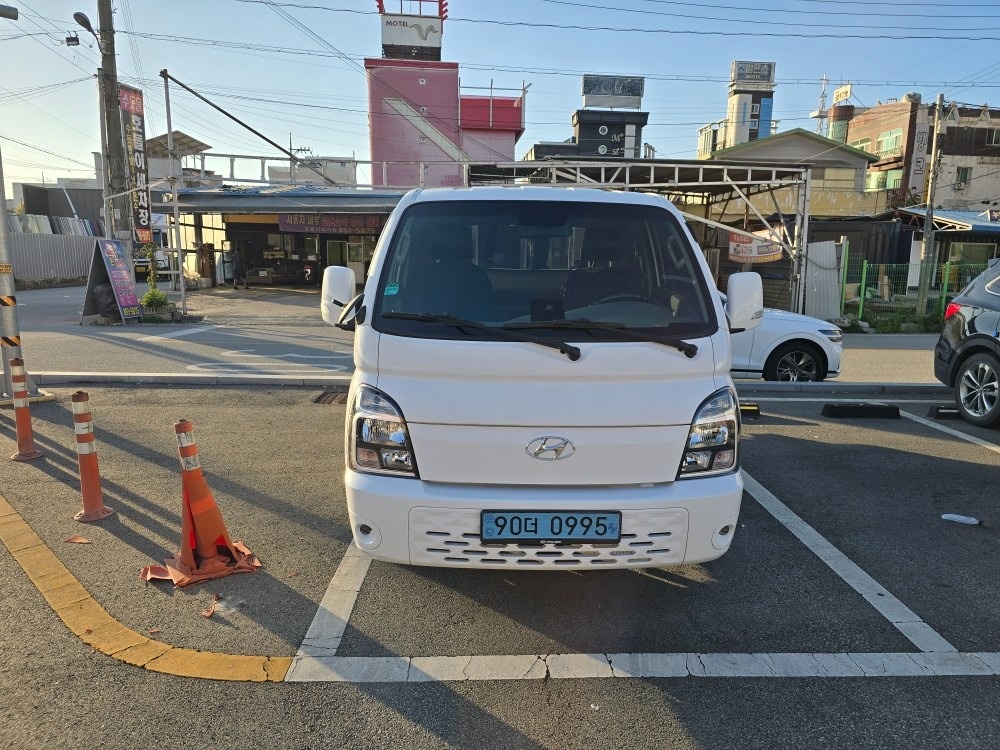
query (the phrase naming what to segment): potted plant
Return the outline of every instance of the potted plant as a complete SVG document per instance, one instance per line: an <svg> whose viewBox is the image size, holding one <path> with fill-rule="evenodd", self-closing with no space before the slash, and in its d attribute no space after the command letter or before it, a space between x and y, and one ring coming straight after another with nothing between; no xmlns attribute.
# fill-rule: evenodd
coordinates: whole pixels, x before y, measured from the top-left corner
<svg viewBox="0 0 1000 750"><path fill-rule="evenodd" d="M141 248L149 260L147 283L147 290L141 298L140 303L143 309L143 317L145 321L148 315L162 321L162 316L166 316L171 320L176 319L176 306L168 303L168 297L165 291L157 289L157 271L155 255L155 245L148 243Z"/></svg>

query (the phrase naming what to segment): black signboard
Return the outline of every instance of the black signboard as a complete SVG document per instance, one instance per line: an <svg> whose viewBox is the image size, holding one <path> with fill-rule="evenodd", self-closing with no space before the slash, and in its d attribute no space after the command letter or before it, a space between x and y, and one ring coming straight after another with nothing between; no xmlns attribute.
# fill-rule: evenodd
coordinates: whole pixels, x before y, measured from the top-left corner
<svg viewBox="0 0 1000 750"><path fill-rule="evenodd" d="M131 270L132 263L119 240L100 239L95 242L95 250L92 260L82 316L102 315L113 318L116 308L119 317L124 321L139 319L143 316L141 306L137 298Z"/></svg>
<svg viewBox="0 0 1000 750"><path fill-rule="evenodd" d="M636 97L644 97L644 77L630 76L589 75L583 75L583 96L613 96Z"/></svg>

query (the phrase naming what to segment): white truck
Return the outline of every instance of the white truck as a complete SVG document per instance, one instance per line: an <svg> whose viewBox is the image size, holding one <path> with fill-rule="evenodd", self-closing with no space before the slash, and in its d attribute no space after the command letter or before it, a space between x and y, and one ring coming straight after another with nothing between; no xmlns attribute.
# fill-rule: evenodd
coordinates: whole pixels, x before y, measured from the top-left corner
<svg viewBox="0 0 1000 750"><path fill-rule="evenodd" d="M351 269L331 266L324 273L321 308L324 321L355 332L355 371L348 398L346 494L355 545L375 559L413 565L521 569L656 567L704 562L721 556L733 542L741 500L739 407L730 374L730 331L754 328L764 313L759 275L733 274L724 309L703 256L677 210L661 196L545 186L414 190L401 200L385 227L361 295Z"/></svg>

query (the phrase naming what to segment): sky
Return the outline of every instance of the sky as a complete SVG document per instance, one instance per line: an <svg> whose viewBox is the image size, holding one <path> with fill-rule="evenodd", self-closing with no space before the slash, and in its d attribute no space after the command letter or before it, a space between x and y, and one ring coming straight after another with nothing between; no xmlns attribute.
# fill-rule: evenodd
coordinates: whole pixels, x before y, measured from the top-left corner
<svg viewBox="0 0 1000 750"><path fill-rule="evenodd" d="M526 104L527 129L515 148L518 159L536 142L566 140L572 133L571 114L582 106L581 77L584 72L647 76L643 109L651 114L643 137L662 158L695 158L698 127L725 117L730 62L737 59L776 62L775 118L780 132L798 127L813 131L823 75L829 77L828 98L841 83L853 82L853 103L868 106L915 91L931 102L940 91L948 101L1000 105L1000 2L796 0L449 0L449 18L444 27L442 59L460 63L462 87L529 88ZM274 0L320 40L285 19L265 0L114 0L118 70L122 82L145 89L148 137L166 131L162 68L281 143L310 148L315 155L368 157L367 98L361 58L382 56L376 0ZM19 21L0 19L0 148L9 198L11 183L94 176L92 152L101 148L95 71L101 61L94 39L71 20L75 11L85 12L97 27L96 0L2 0L20 9ZM225 153L277 155L276 150L174 86L171 93L173 126ZM66 47L65 36L78 34L80 46ZM387 11L399 10L401 0L386 0Z"/></svg>

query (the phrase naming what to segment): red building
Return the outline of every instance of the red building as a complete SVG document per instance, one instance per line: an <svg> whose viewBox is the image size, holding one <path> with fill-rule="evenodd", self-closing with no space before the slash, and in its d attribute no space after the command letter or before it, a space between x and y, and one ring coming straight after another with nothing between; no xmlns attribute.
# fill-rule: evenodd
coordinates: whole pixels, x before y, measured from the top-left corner
<svg viewBox="0 0 1000 750"><path fill-rule="evenodd" d="M382 30L383 59L365 58L369 87L370 148L373 165L372 184L395 187L464 185L463 164L473 161L510 161L514 159L514 146L524 130L524 88L505 90L518 92L518 96L499 96L493 88L464 93L461 88L458 63L441 61L441 40L447 13L447 0L416 0L405 5L419 8L419 15L386 12L385 0L377 0Z"/></svg>

